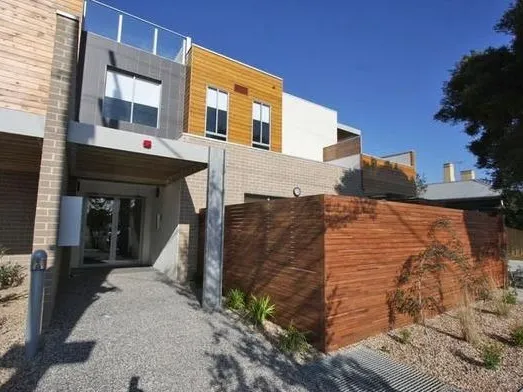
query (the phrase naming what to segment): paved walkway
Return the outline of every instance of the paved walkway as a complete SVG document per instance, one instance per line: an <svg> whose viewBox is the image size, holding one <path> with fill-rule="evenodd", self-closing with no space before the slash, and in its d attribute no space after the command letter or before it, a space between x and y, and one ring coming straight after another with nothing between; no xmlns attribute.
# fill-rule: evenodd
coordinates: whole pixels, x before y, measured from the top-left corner
<svg viewBox="0 0 523 392"><path fill-rule="evenodd" d="M1 390L40 391L118 391L139 392L170 391L348 391L425 391L426 389L406 389L398 374L405 371L400 367L391 367L391 363L380 354L368 350L363 354L350 351L307 366L301 367L290 361L259 335L253 333L250 329L220 313L210 314L203 312L191 293L163 279L161 275L148 268L92 272L72 278L60 296L56 315L51 330L45 334L45 346L35 366L18 370L8 384ZM428 379L416 372L410 371L403 373L420 388ZM431 385L441 386L431 379Z"/></svg>

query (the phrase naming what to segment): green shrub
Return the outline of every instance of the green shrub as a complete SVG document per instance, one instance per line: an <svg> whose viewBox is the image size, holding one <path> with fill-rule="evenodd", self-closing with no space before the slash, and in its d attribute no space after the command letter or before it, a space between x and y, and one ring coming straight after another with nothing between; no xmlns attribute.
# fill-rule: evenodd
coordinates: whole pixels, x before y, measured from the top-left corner
<svg viewBox="0 0 523 392"><path fill-rule="evenodd" d="M407 329L403 329L398 332L398 337L399 341L403 344L406 344L410 342L411 338L411 331Z"/></svg>
<svg viewBox="0 0 523 392"><path fill-rule="evenodd" d="M239 289L230 289L226 296L226 305L229 309L237 311L241 311L245 310L246 302L246 295Z"/></svg>
<svg viewBox="0 0 523 392"><path fill-rule="evenodd" d="M14 287L20 285L23 281L25 277L22 266L18 264L10 263L0 264L0 289L4 289L10 287Z"/></svg>
<svg viewBox="0 0 523 392"><path fill-rule="evenodd" d="M305 333L298 330L292 323L289 326L283 333L280 337L280 347L283 351L288 352L302 352L306 350L307 346L307 341Z"/></svg>
<svg viewBox="0 0 523 392"><path fill-rule="evenodd" d="M271 303L269 296L265 296L258 298L253 295L252 294L247 309L250 318L255 325L259 326L263 326L263 323L269 318L274 316L275 310L275 305Z"/></svg>
<svg viewBox="0 0 523 392"><path fill-rule="evenodd" d="M516 346L523 347L523 324L520 324L512 329L511 333L511 337L512 341Z"/></svg>
<svg viewBox="0 0 523 392"><path fill-rule="evenodd" d="M502 296L502 301L510 305L515 305L517 302L517 295L514 290L504 290Z"/></svg>
<svg viewBox="0 0 523 392"><path fill-rule="evenodd" d="M498 368L501 362L503 347L499 344L493 343L485 344L482 348L482 357L485 368L493 370Z"/></svg>

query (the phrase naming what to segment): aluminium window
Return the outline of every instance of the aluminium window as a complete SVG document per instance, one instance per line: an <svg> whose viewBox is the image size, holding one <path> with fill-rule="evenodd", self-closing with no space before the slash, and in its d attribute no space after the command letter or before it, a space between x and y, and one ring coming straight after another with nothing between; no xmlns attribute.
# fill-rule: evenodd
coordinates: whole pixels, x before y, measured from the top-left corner
<svg viewBox="0 0 523 392"><path fill-rule="evenodd" d="M208 86L206 96L206 136L212 138L220 140L226 140L227 136L228 120L228 93Z"/></svg>
<svg viewBox="0 0 523 392"><path fill-rule="evenodd" d="M270 149L270 108L268 105L257 102L253 102L252 110L253 128L252 139L252 143L253 147L260 148L268 150Z"/></svg>
<svg viewBox="0 0 523 392"><path fill-rule="evenodd" d="M102 112L103 117L110 120L123 121L157 128L161 93L161 83L147 79L138 76L112 70L107 70L106 77L105 93Z"/></svg>

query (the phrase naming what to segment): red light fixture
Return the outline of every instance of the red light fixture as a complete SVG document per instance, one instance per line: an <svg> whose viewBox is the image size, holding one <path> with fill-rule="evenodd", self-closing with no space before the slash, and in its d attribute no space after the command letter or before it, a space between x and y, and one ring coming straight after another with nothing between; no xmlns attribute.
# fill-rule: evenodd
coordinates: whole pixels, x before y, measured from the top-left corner
<svg viewBox="0 0 523 392"><path fill-rule="evenodd" d="M151 149L152 145L152 141L150 140L143 140L143 147L147 149Z"/></svg>

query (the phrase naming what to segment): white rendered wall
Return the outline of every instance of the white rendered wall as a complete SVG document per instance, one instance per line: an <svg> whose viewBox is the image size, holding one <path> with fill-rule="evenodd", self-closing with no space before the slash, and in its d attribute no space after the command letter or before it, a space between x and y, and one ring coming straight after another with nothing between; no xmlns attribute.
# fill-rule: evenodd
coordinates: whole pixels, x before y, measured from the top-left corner
<svg viewBox="0 0 523 392"><path fill-rule="evenodd" d="M151 256L152 264L154 268L165 274L172 279L177 279L178 243L179 233L180 200L181 180L170 184L160 187L160 195L156 200L153 214Z"/></svg>
<svg viewBox="0 0 523 392"><path fill-rule="evenodd" d="M337 112L333 110L302 99L283 92L282 135L282 153L289 155L323 162L323 148L330 145L337 143Z"/></svg>

